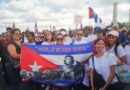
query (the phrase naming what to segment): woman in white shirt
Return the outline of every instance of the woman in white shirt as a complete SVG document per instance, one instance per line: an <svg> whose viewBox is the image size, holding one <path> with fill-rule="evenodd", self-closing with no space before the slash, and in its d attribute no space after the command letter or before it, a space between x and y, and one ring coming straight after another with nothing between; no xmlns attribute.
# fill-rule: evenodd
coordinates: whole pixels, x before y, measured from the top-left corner
<svg viewBox="0 0 130 90"><path fill-rule="evenodd" d="M118 89L116 86L116 82L118 82L116 76L115 78L116 72L116 63L114 59L115 59L115 55L114 54L105 52L105 43L103 39L99 39L95 41L95 49L96 53L93 57L93 58L94 59L90 58L89 66L90 70L90 76L91 90L94 90L96 88L96 90L120 90L120 86ZM98 74L102 75L103 78L105 82L103 86L100 87L94 87L94 74L93 72L95 69Z"/></svg>
<svg viewBox="0 0 130 90"><path fill-rule="evenodd" d="M109 52L115 54L117 58L117 64L121 64L126 63L126 55L124 49L120 44L119 46L119 39L118 41L119 33L117 31L113 30L111 31L107 34L108 41L108 45L107 52Z"/></svg>

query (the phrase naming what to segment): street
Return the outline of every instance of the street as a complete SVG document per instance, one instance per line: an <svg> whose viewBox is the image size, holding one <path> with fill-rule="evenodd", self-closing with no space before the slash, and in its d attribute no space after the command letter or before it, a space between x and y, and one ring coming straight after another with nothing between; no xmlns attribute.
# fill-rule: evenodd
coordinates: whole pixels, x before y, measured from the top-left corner
<svg viewBox="0 0 130 90"><path fill-rule="evenodd" d="M0 90L10 90L8 89L7 88L7 87L5 83L4 78L2 74L2 70L1 63L0 64Z"/></svg>

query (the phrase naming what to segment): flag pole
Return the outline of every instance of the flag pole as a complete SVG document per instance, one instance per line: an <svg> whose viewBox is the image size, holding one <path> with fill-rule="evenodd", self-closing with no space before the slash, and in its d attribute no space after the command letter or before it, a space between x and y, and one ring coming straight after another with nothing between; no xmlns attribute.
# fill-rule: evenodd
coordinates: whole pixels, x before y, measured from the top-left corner
<svg viewBox="0 0 130 90"><path fill-rule="evenodd" d="M76 31L78 28L78 24L76 24Z"/></svg>

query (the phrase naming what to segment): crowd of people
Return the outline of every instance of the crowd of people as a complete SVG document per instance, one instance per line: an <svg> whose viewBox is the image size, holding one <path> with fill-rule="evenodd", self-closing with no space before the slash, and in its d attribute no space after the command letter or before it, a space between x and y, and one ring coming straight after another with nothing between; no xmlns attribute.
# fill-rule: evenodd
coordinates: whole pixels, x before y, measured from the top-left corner
<svg viewBox="0 0 130 90"><path fill-rule="evenodd" d="M20 90L21 86L28 90L129 90L130 86L129 84L122 84L119 80L116 74L116 66L119 65L125 64L130 65L130 52L129 54L130 48L130 31L128 30L122 30L115 27L110 30L108 29L104 29L97 31L91 26L86 26L82 29L74 30L69 30L62 29L55 31L43 30L45 31L39 32L35 32L27 30L25 32L21 32L21 30L17 28L11 29L13 28L8 27L5 33L1 34L0 37L0 54L2 67L2 71L6 84L9 88L9 90ZM19 69L20 63L20 58L21 48L20 48L22 44L30 44L51 45L65 45L80 44L84 44L89 42L94 43L93 53L94 54L85 61L81 62L80 61L81 67L84 67L84 71L85 71L83 79L81 83L75 86L56 87L43 84L34 81L22 82L22 80L20 74L20 67ZM103 84L100 85L96 83L99 83L95 81L99 81L103 80ZM96 74L99 74L103 77L101 78L96 77ZM127 86L129 88L124 88Z"/></svg>

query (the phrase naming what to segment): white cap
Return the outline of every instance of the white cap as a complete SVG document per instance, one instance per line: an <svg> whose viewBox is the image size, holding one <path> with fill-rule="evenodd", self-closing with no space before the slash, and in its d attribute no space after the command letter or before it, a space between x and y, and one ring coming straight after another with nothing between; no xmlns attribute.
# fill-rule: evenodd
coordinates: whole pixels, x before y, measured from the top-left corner
<svg viewBox="0 0 130 90"><path fill-rule="evenodd" d="M119 32L115 31L117 30L114 30L110 31L107 35L107 36L110 35L114 36L119 37Z"/></svg>

